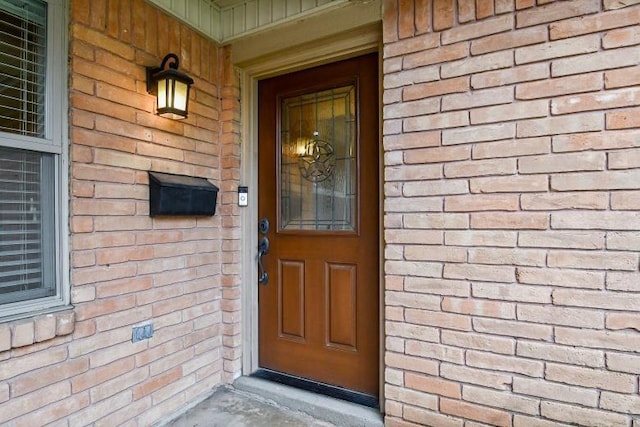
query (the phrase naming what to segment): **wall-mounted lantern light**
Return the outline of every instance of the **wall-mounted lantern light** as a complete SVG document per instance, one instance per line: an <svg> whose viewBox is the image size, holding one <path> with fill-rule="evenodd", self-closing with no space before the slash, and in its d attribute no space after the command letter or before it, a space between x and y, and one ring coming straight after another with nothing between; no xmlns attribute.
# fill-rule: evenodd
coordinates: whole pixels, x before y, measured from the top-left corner
<svg viewBox="0 0 640 427"><path fill-rule="evenodd" d="M147 67L147 92L157 95L157 105L156 114L166 118L179 119L187 118L188 112L188 103L190 87L194 82L192 78L185 74L178 71L179 61L177 55L170 53L164 57L159 68L151 67ZM164 68L171 59L174 62L169 63L167 69Z"/></svg>

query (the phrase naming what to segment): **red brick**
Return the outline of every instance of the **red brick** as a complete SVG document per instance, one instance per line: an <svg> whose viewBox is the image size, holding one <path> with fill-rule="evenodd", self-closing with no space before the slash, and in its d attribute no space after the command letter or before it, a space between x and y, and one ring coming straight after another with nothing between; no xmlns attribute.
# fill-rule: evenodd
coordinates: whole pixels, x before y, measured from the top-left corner
<svg viewBox="0 0 640 427"><path fill-rule="evenodd" d="M513 28L514 18L512 15L504 15L493 19L492 19L455 27L442 33L441 39L444 45L466 40L479 38L485 36L511 30Z"/></svg>
<svg viewBox="0 0 640 427"><path fill-rule="evenodd" d="M607 289L616 290L636 292L640 289L640 280L639 282L637 274L629 273L609 272L607 274L606 285Z"/></svg>
<svg viewBox="0 0 640 427"><path fill-rule="evenodd" d="M565 116L526 120L518 123L517 128L517 137L528 137L548 135L554 135L566 133L573 133L602 130L604 126L602 113L584 113Z"/></svg>
<svg viewBox="0 0 640 427"><path fill-rule="evenodd" d="M611 209L616 210L636 210L640 209L640 192L636 191L632 191L626 192L616 192L611 195Z"/></svg>
<svg viewBox="0 0 640 427"><path fill-rule="evenodd" d="M499 265L503 264L510 265L537 266L545 266L546 255L543 251L535 250L520 249L516 251L510 248L472 248L468 250L469 262L481 264L488 264Z"/></svg>
<svg viewBox="0 0 640 427"><path fill-rule="evenodd" d="M558 325L598 329L602 329L604 325L604 314L593 310L575 309L563 307L545 307L534 305L524 305L520 304L518 307L518 318L519 320Z"/></svg>
<svg viewBox="0 0 640 427"><path fill-rule="evenodd" d="M551 39L567 38L589 33L593 33L624 26L637 24L640 17L640 11L636 10L623 10L607 13L603 13L583 16L550 24L550 35Z"/></svg>
<svg viewBox="0 0 640 427"><path fill-rule="evenodd" d="M553 295L553 300L555 305L594 308L598 309L617 310L635 311L634 306L636 306L640 300L640 296L621 293L607 292L605 293L593 290L585 290L555 289Z"/></svg>
<svg viewBox="0 0 640 427"><path fill-rule="evenodd" d="M488 159L486 160L479 160L456 162L445 164L444 171L445 177L450 178L469 177L493 175L510 175L516 172L516 163L515 159Z"/></svg>
<svg viewBox="0 0 640 427"><path fill-rule="evenodd" d="M442 311L467 315L509 319L515 319L515 304L495 301L489 301L470 298L458 298L444 297L442 304Z"/></svg>
<svg viewBox="0 0 640 427"><path fill-rule="evenodd" d="M436 31L440 31L449 28L453 26L454 17L454 13L453 6L452 2L445 0L434 0L433 5L433 29Z"/></svg>
<svg viewBox="0 0 640 427"><path fill-rule="evenodd" d="M454 382L418 374L410 373L405 373L405 387L416 390L432 394L460 399L462 395L460 385Z"/></svg>
<svg viewBox="0 0 640 427"><path fill-rule="evenodd" d="M404 163L409 164L440 163L450 161L470 159L470 147L435 147L433 148L427 148L408 151L404 153Z"/></svg>
<svg viewBox="0 0 640 427"><path fill-rule="evenodd" d="M403 101L408 101L448 94L466 92L469 90L469 81L468 76L444 80L440 80L436 82L425 83L411 86L403 90ZM437 112L438 108L437 107L431 113Z"/></svg>
<svg viewBox="0 0 640 427"><path fill-rule="evenodd" d="M607 32L603 37L602 44L605 49L615 48L640 44L640 30L637 26ZM639 21L640 19L640 13L637 14Z"/></svg>
<svg viewBox="0 0 640 427"><path fill-rule="evenodd" d="M413 118L408 118L403 120L403 130L409 132L417 131L434 130L438 129L465 126L469 124L468 114L464 112L452 112L448 113L444 113L425 117Z"/></svg>
<svg viewBox="0 0 640 427"><path fill-rule="evenodd" d="M386 119L399 118L430 114L435 113L439 111L439 102L435 99L421 99L411 102L404 102L399 104L389 105L383 109L383 117Z"/></svg>
<svg viewBox="0 0 640 427"><path fill-rule="evenodd" d="M467 364L474 367L487 368L499 371L513 372L532 377L542 377L544 369L544 365L541 361L524 359L511 356L506 356L472 350L467 352Z"/></svg>
<svg viewBox="0 0 640 427"><path fill-rule="evenodd" d="M607 89L614 88L629 86L640 85L640 67L630 67L612 70L605 72L605 86Z"/></svg>
<svg viewBox="0 0 640 427"><path fill-rule="evenodd" d="M458 0L458 20L460 23L464 23L475 20L475 0Z"/></svg>
<svg viewBox="0 0 640 427"><path fill-rule="evenodd" d="M414 405L433 410L437 409L437 402L438 400L436 396L430 395L417 391L399 387L388 385L385 390L385 393L391 400ZM401 409L398 415L402 415ZM398 404L399 402L393 402Z"/></svg>
<svg viewBox="0 0 640 427"><path fill-rule="evenodd" d="M610 370L630 373L635 374L640 374L640 357L638 356L626 354L622 354L614 352L609 352L611 353L607 353L607 366Z"/></svg>
<svg viewBox="0 0 640 427"><path fill-rule="evenodd" d="M517 10L525 9L530 7L535 6L536 2L535 0L515 0Z"/></svg>
<svg viewBox="0 0 640 427"><path fill-rule="evenodd" d="M582 271L563 269L549 269L543 268L539 269L518 267L516 271L517 282L521 283L541 285L561 287L599 289L604 289L604 272L596 272Z"/></svg>
<svg viewBox="0 0 640 427"><path fill-rule="evenodd" d="M495 0L494 3L495 12L496 14L500 14L510 12L514 10L514 1L512 0Z"/></svg>
<svg viewBox="0 0 640 427"><path fill-rule="evenodd" d="M551 110L552 114L564 114L584 111L601 110L640 105L640 90L634 89L622 89L591 94L577 95L563 97L554 99L551 104Z"/></svg>
<svg viewBox="0 0 640 427"><path fill-rule="evenodd" d="M398 0L398 32L400 39L412 37L415 33L414 18L414 0Z"/></svg>
<svg viewBox="0 0 640 427"><path fill-rule="evenodd" d="M5 424L13 425L13 423L8 423L8 421L20 416L24 415L53 403L69 397L71 393L69 382L62 382L41 389L30 394L15 398L7 402L3 403L3 410L0 414L0 423Z"/></svg>
<svg viewBox="0 0 640 427"><path fill-rule="evenodd" d="M592 388L631 393L635 388L635 380L634 376L626 374L597 370L589 368L552 364L547 364L545 377L550 380L567 384L577 385Z"/></svg>
<svg viewBox="0 0 640 427"><path fill-rule="evenodd" d="M468 384L470 383L501 390L508 389L512 382L512 376L507 374L496 372L492 370L486 370L471 368L469 367L446 363L441 363L440 368L441 376L448 379L458 381L462 383Z"/></svg>
<svg viewBox="0 0 640 427"><path fill-rule="evenodd" d="M499 122L533 118L544 117L548 115L549 108L547 100L536 100L534 101L528 101L518 102L511 104L496 106L485 107L471 110L470 115L471 124Z"/></svg>
<svg viewBox="0 0 640 427"><path fill-rule="evenodd" d="M638 266L638 255L631 253L593 252L565 251L550 251L547 262L550 267L556 267L611 270L637 270Z"/></svg>
<svg viewBox="0 0 640 427"><path fill-rule="evenodd" d="M463 350L455 347L445 346L440 344L421 342L423 341L408 340L406 344L406 353L410 355L417 356L424 358L434 359L459 364L463 364L464 356Z"/></svg>
<svg viewBox="0 0 640 427"><path fill-rule="evenodd" d="M558 212L552 214L552 226L556 228L575 229L573 228L588 229L632 230L637 230L638 224L640 220L636 214L632 212ZM579 226L576 222L580 222Z"/></svg>
<svg viewBox="0 0 640 427"><path fill-rule="evenodd" d="M606 157L603 153L577 153L575 154L558 154L538 156L532 156L519 159L518 166L518 171L523 174L534 173L570 172L577 171L596 171L605 169Z"/></svg>
<svg viewBox="0 0 640 427"><path fill-rule="evenodd" d="M403 417L408 420L416 422L416 424L402 420L397 421L393 419L385 418L385 425L389 424L389 427L412 427L428 425L447 427L463 427L463 420L458 419L435 412L425 410L418 407L406 406L403 412Z"/></svg>
<svg viewBox="0 0 640 427"><path fill-rule="evenodd" d="M415 22L416 34L421 34L432 31L431 30L432 4L431 0L416 0L414 5L415 11Z"/></svg>
<svg viewBox="0 0 640 427"><path fill-rule="evenodd" d="M446 264L444 270L443 277L446 278L474 280L511 283L514 279L514 267L508 266L474 265L475 264Z"/></svg>
<svg viewBox="0 0 640 427"><path fill-rule="evenodd" d="M547 288L522 285L490 283L473 283L473 295L480 298L487 298L497 300L502 300L520 302L551 303L551 289Z"/></svg>
<svg viewBox="0 0 640 427"><path fill-rule="evenodd" d="M544 154L549 153L551 145L551 140L547 137L541 137L537 138L525 138L491 142L474 145L472 156L475 159L487 159L499 157L510 157L525 156L533 154ZM529 179L532 177L508 177L516 181L522 178ZM510 124L505 124L504 126L510 126Z"/></svg>
<svg viewBox="0 0 640 427"><path fill-rule="evenodd" d="M467 92L465 93L445 95L442 99L442 111L466 109L478 107L502 104L508 104L513 102L513 90L509 87L499 87L497 88Z"/></svg>
<svg viewBox="0 0 640 427"><path fill-rule="evenodd" d="M531 64L522 66L512 67L505 70L490 71L472 75L471 80L471 84L472 88L477 89L500 86L516 83L543 79L548 78L550 74L548 64L543 63Z"/></svg>
<svg viewBox="0 0 640 427"><path fill-rule="evenodd" d="M547 229L549 225L549 219L547 214L539 213L507 213L495 212L493 213L477 213L471 214L471 228L478 229Z"/></svg>
<svg viewBox="0 0 640 427"><path fill-rule="evenodd" d="M551 341L553 333L553 327L549 325L542 325L501 319L475 318L473 321L473 329L478 332L511 337L518 337L538 340ZM518 372L530 376L541 376L542 368L542 362L515 358L510 358L494 359L499 356L488 353L483 353L482 358L478 357L478 362L474 365L470 363L468 358L467 363L471 365L489 369L504 370L510 372Z"/></svg>
<svg viewBox="0 0 640 427"><path fill-rule="evenodd" d="M444 211L455 212L492 211L496 210L505 211L513 211L518 210L519 202L517 195L463 195L461 196L451 196L445 197Z"/></svg>
<svg viewBox="0 0 640 427"><path fill-rule="evenodd" d="M387 74L384 76L383 83L384 88L388 89L425 82L440 80L439 67L433 66L432 67L428 67L402 71L397 73Z"/></svg>
<svg viewBox="0 0 640 427"><path fill-rule="evenodd" d="M558 248L595 249L604 249L604 233L600 232L560 231L550 231L548 232L523 232L519 233L518 245L523 247Z"/></svg>
<svg viewBox="0 0 640 427"><path fill-rule="evenodd" d="M571 328L555 327L556 342L561 344L599 349L606 349L619 350L629 352L634 352L640 344L640 339L637 332L627 333L623 331L609 331L587 330Z"/></svg>
<svg viewBox="0 0 640 427"><path fill-rule="evenodd" d="M494 14L494 0L477 0L477 13L476 15L478 19L482 19L486 17L490 16Z"/></svg>
<svg viewBox="0 0 640 427"><path fill-rule="evenodd" d="M553 361L570 365L591 367L596 368L601 368L605 366L605 356L603 350L598 350L574 347L570 347L571 351L567 351L567 347L562 345L529 341L520 341L517 343L516 354L519 356L534 359ZM531 384L535 383L532 379Z"/></svg>
<svg viewBox="0 0 640 427"><path fill-rule="evenodd" d="M548 43L525 47L518 48L515 52L515 61L517 65L559 58L586 54L598 51L600 46L600 37L597 35L588 35L580 37L565 40L553 41Z"/></svg>
<svg viewBox="0 0 640 427"><path fill-rule="evenodd" d="M10 325L12 339L11 344L13 348L22 347L30 345L35 342L35 324L33 320L30 319L26 320L18 321Z"/></svg>
<svg viewBox="0 0 640 427"><path fill-rule="evenodd" d="M524 11L518 13L517 18L517 27L520 28L564 19L596 12L600 10L600 0L575 0L570 3L558 2L542 7L535 8Z"/></svg>
<svg viewBox="0 0 640 427"><path fill-rule="evenodd" d="M431 147L440 145L440 131L407 133L398 135L388 136L384 138L384 142L385 150L417 148Z"/></svg>
<svg viewBox="0 0 640 427"><path fill-rule="evenodd" d="M459 76L475 74L498 69L508 68L513 66L513 54L509 51L501 51L463 59L447 63L441 66L441 74L442 78L450 78Z"/></svg>
<svg viewBox="0 0 640 427"><path fill-rule="evenodd" d="M606 245L608 249L636 250L640 250L640 233L636 232L608 232L606 238Z"/></svg>
<svg viewBox="0 0 640 427"><path fill-rule="evenodd" d="M471 330L471 320L469 316L436 311L413 309L405 309L405 318L407 322L439 328L458 330L465 331Z"/></svg>
<svg viewBox="0 0 640 427"><path fill-rule="evenodd" d="M516 395L508 391L486 390L488 389L465 385L463 388L463 398L468 401L482 405L498 407L509 411L534 415L538 414L539 403L538 399L530 398Z"/></svg>
<svg viewBox="0 0 640 427"><path fill-rule="evenodd" d="M632 6L636 4L640 3L640 1L638 0L628 0L624 2L620 2L619 0L604 0L603 4L605 10L620 9Z"/></svg>
<svg viewBox="0 0 640 427"><path fill-rule="evenodd" d="M635 128L640 127L640 108L633 109L619 112L612 112L606 114L606 129L616 129Z"/></svg>
<svg viewBox="0 0 640 427"><path fill-rule="evenodd" d="M510 413L477 405L458 400L454 400L446 398L442 398L440 402L440 410L442 413L464 418L475 420L496 426L510 426L511 424Z"/></svg>
<svg viewBox="0 0 640 427"><path fill-rule="evenodd" d="M535 192L546 191L548 188L548 177L536 175L534 176L514 176L479 178L472 178L470 181L470 191L473 193L507 193L530 192ZM485 155L482 151L482 158L494 157L495 156Z"/></svg>
<svg viewBox="0 0 640 427"><path fill-rule="evenodd" d="M598 396L597 391L573 386L569 386L552 382L515 377L513 383L513 390L515 393L572 403L576 403L581 405L595 407L597 406Z"/></svg>
<svg viewBox="0 0 640 427"><path fill-rule="evenodd" d="M626 416L606 411L568 405L560 403L543 401L541 404L541 414L545 417L553 420L570 422L574 423L577 422L584 425L623 425L628 421Z"/></svg>
<svg viewBox="0 0 640 427"><path fill-rule="evenodd" d="M445 46L434 49L425 50L412 54L405 55L403 59L403 69L411 69L424 66L449 62L458 59L467 57L469 53L468 43L457 43L449 46Z"/></svg>
<svg viewBox="0 0 640 427"><path fill-rule="evenodd" d="M589 54L566 58L557 59L552 62L551 72L553 77L576 74L582 74L594 71L606 70L636 65L640 60L640 50L632 47L618 49L601 52L597 52Z"/></svg>
<svg viewBox="0 0 640 427"><path fill-rule="evenodd" d="M640 146L640 142L637 138L640 134L639 130L622 130L618 131L611 131L604 133L580 133L572 135L559 135L553 137L553 151L558 152L611 149L635 147Z"/></svg>
<svg viewBox="0 0 640 427"><path fill-rule="evenodd" d="M407 277L405 285L405 290L409 292L415 292L439 295L466 296L470 296L470 287L469 282L443 279L433 279L413 277Z"/></svg>
<svg viewBox="0 0 640 427"><path fill-rule="evenodd" d="M547 38L546 32L539 27L534 27L522 30L512 30L505 33L488 36L477 40L472 41L471 48L471 53L475 55L502 50L512 49L518 47L530 45L545 42Z"/></svg>
<svg viewBox="0 0 640 427"><path fill-rule="evenodd" d="M559 78L537 82L532 82L520 84L516 87L516 99L533 99L585 92L596 91L601 89L603 85L602 74L600 73L586 74Z"/></svg>
<svg viewBox="0 0 640 427"><path fill-rule="evenodd" d="M634 329L640 332L640 318L637 314L625 313L607 313L606 325L607 329L615 330Z"/></svg>

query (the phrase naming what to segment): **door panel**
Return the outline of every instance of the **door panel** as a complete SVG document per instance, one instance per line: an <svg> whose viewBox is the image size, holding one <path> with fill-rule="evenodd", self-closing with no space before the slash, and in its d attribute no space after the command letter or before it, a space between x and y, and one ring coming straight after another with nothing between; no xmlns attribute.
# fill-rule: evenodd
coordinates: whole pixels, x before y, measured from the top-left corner
<svg viewBox="0 0 640 427"><path fill-rule="evenodd" d="M265 235L270 240L269 251L262 259L270 278L269 283L259 288L259 367L375 396L378 394L379 332L378 277L379 273L378 152L378 66L377 53L262 81L259 86L259 216L274 225Z"/></svg>

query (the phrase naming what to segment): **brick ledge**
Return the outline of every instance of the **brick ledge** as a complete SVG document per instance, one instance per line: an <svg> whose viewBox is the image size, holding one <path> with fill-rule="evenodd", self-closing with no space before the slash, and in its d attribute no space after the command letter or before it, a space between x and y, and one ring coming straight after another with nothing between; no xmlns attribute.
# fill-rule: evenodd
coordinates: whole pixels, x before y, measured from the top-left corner
<svg viewBox="0 0 640 427"><path fill-rule="evenodd" d="M8 322L0 325L0 352L30 345L73 333L75 324L75 313L70 306L58 311L38 315L28 318Z"/></svg>

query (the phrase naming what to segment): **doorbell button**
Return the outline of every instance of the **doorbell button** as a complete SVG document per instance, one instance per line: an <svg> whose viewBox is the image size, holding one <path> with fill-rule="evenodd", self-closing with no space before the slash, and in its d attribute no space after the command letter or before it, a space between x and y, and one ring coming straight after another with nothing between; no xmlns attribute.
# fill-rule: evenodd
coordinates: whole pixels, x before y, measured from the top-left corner
<svg viewBox="0 0 640 427"><path fill-rule="evenodd" d="M238 205L242 207L244 207L248 206L248 187L244 186L240 186L239 188L238 186Z"/></svg>

